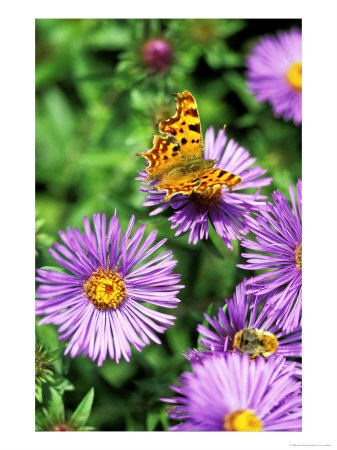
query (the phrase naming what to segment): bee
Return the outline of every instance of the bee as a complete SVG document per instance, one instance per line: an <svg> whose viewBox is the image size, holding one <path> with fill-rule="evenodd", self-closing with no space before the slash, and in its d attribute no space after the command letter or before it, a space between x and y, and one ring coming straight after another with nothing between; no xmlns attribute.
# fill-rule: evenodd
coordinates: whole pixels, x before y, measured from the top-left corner
<svg viewBox="0 0 337 450"><path fill-rule="evenodd" d="M234 337L233 346L237 348L241 352L245 351L250 355L250 359L255 359L259 356L267 357L274 353L278 347L278 342L276 337L271 333L263 330L257 329L245 329L236 333Z"/></svg>

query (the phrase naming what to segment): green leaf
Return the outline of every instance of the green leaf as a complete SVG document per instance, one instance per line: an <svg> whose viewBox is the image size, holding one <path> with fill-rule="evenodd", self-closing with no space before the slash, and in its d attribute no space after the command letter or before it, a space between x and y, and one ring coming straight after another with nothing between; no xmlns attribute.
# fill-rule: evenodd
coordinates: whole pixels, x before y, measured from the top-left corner
<svg viewBox="0 0 337 450"><path fill-rule="evenodd" d="M35 221L35 231L37 232L41 229L45 222L45 220L41 218L36 218Z"/></svg>
<svg viewBox="0 0 337 450"><path fill-rule="evenodd" d="M235 20L231 20L221 21L222 23L223 36L226 37L232 36L242 30L245 26L245 22L246 21L237 19Z"/></svg>
<svg viewBox="0 0 337 450"><path fill-rule="evenodd" d="M90 415L91 410L94 397L94 388L92 387L80 403L74 412L69 421L70 425L76 427L74 428L79 428L85 425Z"/></svg>
<svg viewBox="0 0 337 450"><path fill-rule="evenodd" d="M66 375L68 373L71 361L72 361L72 359L69 354L65 355L63 353L62 361L63 359L63 374Z"/></svg>
<svg viewBox="0 0 337 450"><path fill-rule="evenodd" d="M136 365L131 365L125 361L121 360L118 365L114 361L108 360L98 369L101 376L112 386L119 389L129 382L136 373Z"/></svg>
<svg viewBox="0 0 337 450"><path fill-rule="evenodd" d="M110 168L108 169L114 168L121 165L125 157L125 150L119 150L115 149L112 151L104 151L96 150L92 153L84 154L80 162L81 166L82 166L87 170L88 167L96 169L104 169ZM132 162L131 157L125 164L129 164Z"/></svg>
<svg viewBox="0 0 337 450"><path fill-rule="evenodd" d="M248 88L244 76L235 71L227 71L224 76L225 81L232 90L236 92L237 95L248 110L254 113L263 110L263 104L256 102L255 97L248 93Z"/></svg>
<svg viewBox="0 0 337 450"><path fill-rule="evenodd" d="M213 301L208 307L205 313L210 317L211 317L213 308ZM203 321L202 324L205 328L209 328L209 323L205 317L203 317ZM198 337L197 343L199 348L202 344L200 342L201 334L199 334Z"/></svg>
<svg viewBox="0 0 337 450"><path fill-rule="evenodd" d="M154 431L159 421L160 417L158 413L149 411L146 418L146 423L147 431Z"/></svg>
<svg viewBox="0 0 337 450"><path fill-rule="evenodd" d="M166 387L167 387L168 381L163 379L158 381L158 377L155 377L151 378L147 378L143 380L133 380L133 382L136 386L137 388L137 392L146 392L157 399Z"/></svg>
<svg viewBox="0 0 337 450"><path fill-rule="evenodd" d="M65 272L62 268L54 266L45 266L41 267L41 269L51 271L55 271L63 273L65 273Z"/></svg>
<svg viewBox="0 0 337 450"><path fill-rule="evenodd" d="M125 416L126 425L125 430L128 431L135 431L135 422L132 416L129 411L126 411Z"/></svg>
<svg viewBox="0 0 337 450"><path fill-rule="evenodd" d="M148 102L144 95L142 94L140 90L134 89L131 92L130 96L131 98L131 104L133 108L137 110L141 110L148 109Z"/></svg>
<svg viewBox="0 0 337 450"><path fill-rule="evenodd" d="M246 114L245 114L240 117L235 121L235 125L240 128L247 128L251 127L256 124L257 120L257 116L253 114L248 114L250 113Z"/></svg>
<svg viewBox="0 0 337 450"><path fill-rule="evenodd" d="M215 245L211 237L209 235L209 238L205 240L201 241L204 248L211 252L212 254L218 258L223 259L223 255L221 253Z"/></svg>
<svg viewBox="0 0 337 450"><path fill-rule="evenodd" d="M105 49L109 50L122 49L128 48L130 44L130 31L126 27L121 25L117 19L113 21L109 20L104 23L99 23L100 27L99 29L92 32L88 33L86 44L89 47L93 49Z"/></svg>
<svg viewBox="0 0 337 450"><path fill-rule="evenodd" d="M35 430L38 431L42 431L48 429L48 420L45 415L42 408L42 410L37 409L35 415Z"/></svg>
<svg viewBox="0 0 337 450"><path fill-rule="evenodd" d="M39 341L43 341L44 343L48 343L48 351L50 352L54 352L59 351L60 347L60 341L58 338L58 334L56 329L54 325L48 324L44 324L46 325L41 325L35 328L36 337ZM36 318L36 325L40 319L40 317ZM55 365L56 361L54 361Z"/></svg>
<svg viewBox="0 0 337 450"><path fill-rule="evenodd" d="M55 382L53 386L58 392L61 396L66 391L71 391L75 389L73 385L68 379L61 377L55 381Z"/></svg>
<svg viewBox="0 0 337 450"><path fill-rule="evenodd" d="M225 52L223 56L223 62L225 66L230 67L241 67L243 64L243 60L242 56L234 52L230 52L229 50Z"/></svg>
<svg viewBox="0 0 337 450"><path fill-rule="evenodd" d="M169 423L166 407L161 410L160 419L161 422L164 429L164 431L168 431L167 430L169 426Z"/></svg>
<svg viewBox="0 0 337 450"><path fill-rule="evenodd" d="M224 66L233 68L242 66L242 57L238 54L234 52L231 52L229 48L225 44L221 42L215 42L209 49L206 54L206 58L207 62L211 68L217 69Z"/></svg>
<svg viewBox="0 0 337 450"><path fill-rule="evenodd" d="M170 347L173 352L180 354L192 345L191 338L190 334L186 330L184 326L177 323L174 327L167 330L166 335L167 340Z"/></svg>
<svg viewBox="0 0 337 450"><path fill-rule="evenodd" d="M48 411L50 418L54 421L58 421L62 424L65 420L64 407L62 397L60 393L55 389L52 387L49 388L51 396L50 399L48 403Z"/></svg>
<svg viewBox="0 0 337 450"><path fill-rule="evenodd" d="M35 385L35 397L37 401L41 403L43 402L42 389L42 385L41 385L37 383Z"/></svg>
<svg viewBox="0 0 337 450"><path fill-rule="evenodd" d="M44 105L46 109L46 112L51 120L52 125L57 135L63 142L67 140L72 136L74 124L74 113L68 97L66 95L62 90L55 86L48 90L47 90L43 98L44 100Z"/></svg>

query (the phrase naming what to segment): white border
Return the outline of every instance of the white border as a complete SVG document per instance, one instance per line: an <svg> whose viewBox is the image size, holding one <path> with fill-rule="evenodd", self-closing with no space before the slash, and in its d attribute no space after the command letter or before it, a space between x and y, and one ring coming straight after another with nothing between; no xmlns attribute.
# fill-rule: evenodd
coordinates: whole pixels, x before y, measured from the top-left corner
<svg viewBox="0 0 337 450"><path fill-rule="evenodd" d="M2 411L0 445L4 449L46 450L131 448L142 449L203 449L219 445L220 449L236 450L257 449L288 449L292 443L301 446L317 446L329 444L336 449L335 431L336 423L336 356L335 341L336 299L333 283L336 277L336 198L335 194L336 160L336 106L337 98L336 3L328 0L317 2L286 0L279 2L242 0L233 2L209 0L202 5L194 1L142 2L80 1L59 0L53 3L45 1L7 2L2 8L1 46L2 100L1 105L3 145L2 150L1 204L2 208L1 235L2 239L1 301L2 373L1 406ZM303 433L154 433L146 432L34 433L34 409L32 392L34 380L32 345L34 334L33 305L34 279L34 19L43 18L149 17L184 18L188 17L259 18L302 18L304 39L303 52L304 93L303 106L304 262L304 409Z"/></svg>

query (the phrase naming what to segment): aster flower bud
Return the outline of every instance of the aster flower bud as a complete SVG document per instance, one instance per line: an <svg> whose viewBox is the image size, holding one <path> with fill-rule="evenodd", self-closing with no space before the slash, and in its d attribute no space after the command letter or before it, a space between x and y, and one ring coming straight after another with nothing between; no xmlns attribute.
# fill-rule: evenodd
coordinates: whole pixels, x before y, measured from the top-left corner
<svg viewBox="0 0 337 450"><path fill-rule="evenodd" d="M172 60L172 48L170 44L166 41L162 39L151 39L145 43L142 52L143 60L150 72L157 72L157 71L163 75L168 71L170 64Z"/></svg>
<svg viewBox="0 0 337 450"><path fill-rule="evenodd" d="M45 383L49 381L54 381L53 375L53 371L51 365L55 360L55 355L49 352L49 350L43 347L43 343L42 341L38 343L35 352L35 382L40 383Z"/></svg>
<svg viewBox="0 0 337 450"><path fill-rule="evenodd" d="M36 416L36 431L90 431L94 429L86 424L90 415L94 397L94 390L92 387L76 408L71 417L66 418L64 405L61 394L56 390L50 387L50 397L47 408L42 408L42 411L39 411Z"/></svg>
<svg viewBox="0 0 337 450"><path fill-rule="evenodd" d="M36 400L42 403L43 399L42 390L42 384L49 382L54 383L54 373L52 368L52 364L56 358L55 352L51 352L43 347L43 343L41 340L36 347L35 352L35 394Z"/></svg>

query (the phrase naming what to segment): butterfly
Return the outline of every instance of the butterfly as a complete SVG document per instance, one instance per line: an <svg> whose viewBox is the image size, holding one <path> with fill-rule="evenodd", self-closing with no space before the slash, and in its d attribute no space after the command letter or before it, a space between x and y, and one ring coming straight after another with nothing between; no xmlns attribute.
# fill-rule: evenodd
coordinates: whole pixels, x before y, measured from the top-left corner
<svg viewBox="0 0 337 450"><path fill-rule="evenodd" d="M151 150L136 154L145 158L148 164L146 170L147 174L146 183L153 183L155 188L159 191L167 191L163 201L169 201L175 194L190 195L195 194L201 196L205 195L224 185L230 189L241 182L241 178L227 171L214 167L216 160L209 160L203 159L204 148L199 115L196 101L190 92L186 90L181 93L173 94L177 107L175 115L167 120L160 120L159 125L159 132L167 135L163 137L155 134L153 141L153 146Z"/></svg>

